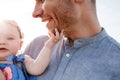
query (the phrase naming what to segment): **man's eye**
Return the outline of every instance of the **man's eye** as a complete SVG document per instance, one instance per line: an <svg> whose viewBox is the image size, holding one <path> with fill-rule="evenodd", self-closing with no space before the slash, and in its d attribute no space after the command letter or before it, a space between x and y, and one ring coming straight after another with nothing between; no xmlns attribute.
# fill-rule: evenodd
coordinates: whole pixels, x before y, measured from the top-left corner
<svg viewBox="0 0 120 80"><path fill-rule="evenodd" d="M46 0L41 0L43 4L43 2Z"/></svg>

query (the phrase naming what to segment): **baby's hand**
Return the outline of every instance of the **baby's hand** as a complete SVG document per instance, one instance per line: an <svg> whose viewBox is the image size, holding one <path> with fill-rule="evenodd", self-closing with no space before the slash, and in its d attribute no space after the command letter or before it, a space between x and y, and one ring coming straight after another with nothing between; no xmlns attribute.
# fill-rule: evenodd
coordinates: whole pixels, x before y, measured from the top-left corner
<svg viewBox="0 0 120 80"><path fill-rule="evenodd" d="M63 34L64 30L63 30L59 33L56 27L55 29L55 33L51 32L49 32L49 36L50 36L49 40L47 41L45 45L48 46L52 47L59 41L63 38Z"/></svg>
<svg viewBox="0 0 120 80"><path fill-rule="evenodd" d="M0 80L6 80L4 75L1 69L0 70Z"/></svg>
<svg viewBox="0 0 120 80"><path fill-rule="evenodd" d="M63 30L59 33L57 28L55 28L55 33L51 32L49 32L50 38L54 43L56 43L63 38Z"/></svg>

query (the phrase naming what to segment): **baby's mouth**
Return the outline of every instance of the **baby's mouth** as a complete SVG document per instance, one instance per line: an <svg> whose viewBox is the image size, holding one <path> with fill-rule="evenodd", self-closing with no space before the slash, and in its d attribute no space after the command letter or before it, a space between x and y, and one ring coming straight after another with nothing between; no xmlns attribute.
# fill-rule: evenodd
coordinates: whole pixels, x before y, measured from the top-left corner
<svg viewBox="0 0 120 80"><path fill-rule="evenodd" d="M9 50L5 48L0 48L0 52L1 50L3 52Z"/></svg>

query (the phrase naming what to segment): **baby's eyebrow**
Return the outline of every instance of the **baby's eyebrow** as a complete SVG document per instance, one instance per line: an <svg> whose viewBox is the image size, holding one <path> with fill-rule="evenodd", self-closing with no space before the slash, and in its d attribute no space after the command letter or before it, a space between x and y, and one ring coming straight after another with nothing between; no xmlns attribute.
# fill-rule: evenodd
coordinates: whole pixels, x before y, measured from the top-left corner
<svg viewBox="0 0 120 80"><path fill-rule="evenodd" d="M7 34L9 35L5 35L8 37L15 37L15 34Z"/></svg>

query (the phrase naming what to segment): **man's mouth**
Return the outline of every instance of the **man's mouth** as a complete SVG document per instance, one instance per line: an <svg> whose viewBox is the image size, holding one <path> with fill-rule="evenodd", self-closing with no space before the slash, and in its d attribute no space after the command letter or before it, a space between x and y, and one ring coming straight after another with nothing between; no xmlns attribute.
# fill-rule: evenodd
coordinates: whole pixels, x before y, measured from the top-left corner
<svg viewBox="0 0 120 80"><path fill-rule="evenodd" d="M50 22L51 18L42 18L42 22L45 22L47 24Z"/></svg>
<svg viewBox="0 0 120 80"><path fill-rule="evenodd" d="M48 22L53 18L42 18L42 22Z"/></svg>
<svg viewBox="0 0 120 80"><path fill-rule="evenodd" d="M54 28L56 27L55 20L54 22L53 18L49 17L45 17L47 18L42 18L42 22L46 22L46 27L54 33L55 33ZM61 30L57 28L60 33L61 31Z"/></svg>
<svg viewBox="0 0 120 80"><path fill-rule="evenodd" d="M54 26L54 20L51 18L44 18L43 17L42 22L46 22L46 26L47 28L51 28L51 26Z"/></svg>

